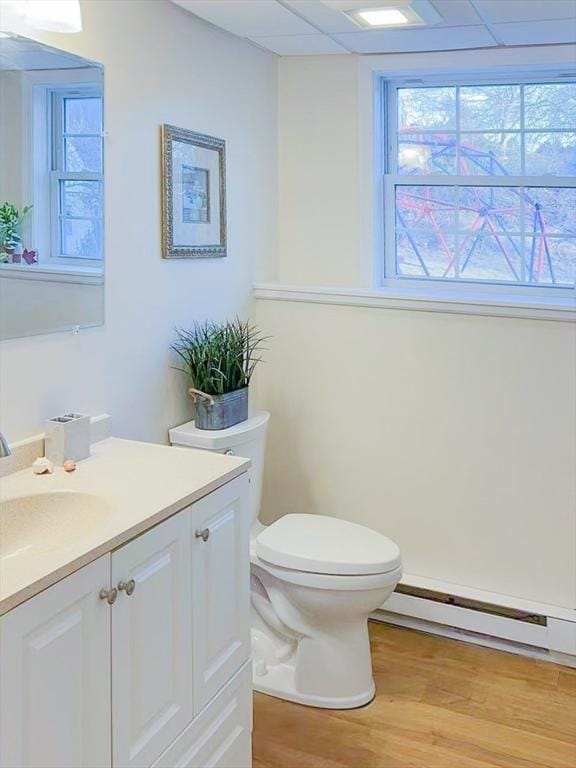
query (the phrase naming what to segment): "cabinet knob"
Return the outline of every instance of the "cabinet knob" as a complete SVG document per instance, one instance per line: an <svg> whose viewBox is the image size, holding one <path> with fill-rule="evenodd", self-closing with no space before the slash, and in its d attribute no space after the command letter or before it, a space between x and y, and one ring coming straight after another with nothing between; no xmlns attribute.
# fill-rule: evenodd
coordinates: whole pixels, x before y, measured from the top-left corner
<svg viewBox="0 0 576 768"><path fill-rule="evenodd" d="M99 594L99 598L102 600L106 600L109 605L113 605L118 597L118 590L115 588L108 589L102 588Z"/></svg>
<svg viewBox="0 0 576 768"><path fill-rule="evenodd" d="M118 591L125 591L128 596L132 595L135 591L136 583L134 579L131 579L127 582L121 580L118 584Z"/></svg>
<svg viewBox="0 0 576 768"><path fill-rule="evenodd" d="M205 542L209 539L210 533L209 527L204 529L200 530L196 530L195 535L196 538L200 538Z"/></svg>

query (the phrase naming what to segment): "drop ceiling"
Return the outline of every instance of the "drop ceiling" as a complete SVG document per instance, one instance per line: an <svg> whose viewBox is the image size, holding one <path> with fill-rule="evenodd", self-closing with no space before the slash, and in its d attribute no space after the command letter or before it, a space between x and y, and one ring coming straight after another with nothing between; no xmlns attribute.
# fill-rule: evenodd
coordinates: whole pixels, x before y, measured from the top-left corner
<svg viewBox="0 0 576 768"><path fill-rule="evenodd" d="M369 54L459 49L514 45L560 44L576 42L576 0L410 0L396 0L395 6L410 4L417 12L419 7L427 10L427 16L438 20L421 26L379 29L362 29L342 11L375 8L389 4L391 0L172 0L173 2L212 24L281 56L331 54Z"/></svg>

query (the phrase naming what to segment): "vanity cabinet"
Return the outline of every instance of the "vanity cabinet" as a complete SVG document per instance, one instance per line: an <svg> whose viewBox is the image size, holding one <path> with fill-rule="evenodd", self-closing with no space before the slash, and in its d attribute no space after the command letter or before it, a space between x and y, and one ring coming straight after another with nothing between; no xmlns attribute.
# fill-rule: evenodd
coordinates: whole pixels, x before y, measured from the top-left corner
<svg viewBox="0 0 576 768"><path fill-rule="evenodd" d="M0 700L0 768L144 768L179 765L183 768L250 768L251 710L249 563L248 477L243 475L71 575L6 614L0 621Z"/></svg>
<svg viewBox="0 0 576 768"><path fill-rule="evenodd" d="M108 768L111 764L111 665L110 642L111 614L108 604L98 598L99 589L110 581L110 555L105 555L6 614L0 622L0 765L4 768Z"/></svg>
<svg viewBox="0 0 576 768"><path fill-rule="evenodd" d="M111 610L112 630L113 765L128 768L151 765L193 718L193 677L191 549L190 545L191 513L186 509L111 554L112 584L119 590L117 599ZM197 504L203 507L204 499Z"/></svg>
<svg viewBox="0 0 576 768"><path fill-rule="evenodd" d="M194 708L197 713L209 702L250 655L250 599L249 518L238 494L222 489L195 505L192 520L192 567L194 672Z"/></svg>

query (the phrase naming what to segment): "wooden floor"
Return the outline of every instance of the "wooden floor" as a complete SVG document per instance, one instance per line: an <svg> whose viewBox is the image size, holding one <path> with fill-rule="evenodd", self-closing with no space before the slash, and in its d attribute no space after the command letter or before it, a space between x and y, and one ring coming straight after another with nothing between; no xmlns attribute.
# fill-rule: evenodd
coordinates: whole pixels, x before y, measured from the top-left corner
<svg viewBox="0 0 576 768"><path fill-rule="evenodd" d="M373 623L370 628L377 694L373 702L364 708L345 711L318 710L286 702L259 694L255 694L254 768L576 768L576 670L409 630Z"/></svg>

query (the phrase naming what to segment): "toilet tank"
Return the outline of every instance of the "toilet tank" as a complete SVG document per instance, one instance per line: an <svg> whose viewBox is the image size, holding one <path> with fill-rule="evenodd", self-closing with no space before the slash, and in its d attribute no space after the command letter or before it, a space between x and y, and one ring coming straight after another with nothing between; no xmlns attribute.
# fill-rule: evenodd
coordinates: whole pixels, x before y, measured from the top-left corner
<svg viewBox="0 0 576 768"><path fill-rule="evenodd" d="M174 446L192 448L239 456L251 459L251 466L248 472L250 479L250 511L252 527L256 523L260 510L262 491L265 448L267 430L270 414L265 411L254 411L247 420L229 428L221 430L201 430L196 428L194 420L169 431L170 444Z"/></svg>

